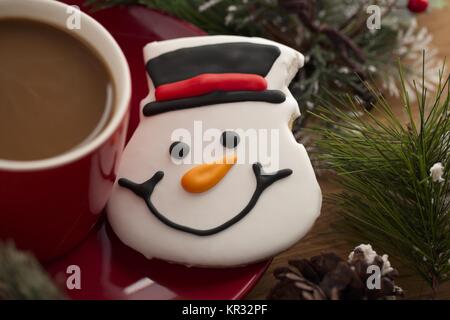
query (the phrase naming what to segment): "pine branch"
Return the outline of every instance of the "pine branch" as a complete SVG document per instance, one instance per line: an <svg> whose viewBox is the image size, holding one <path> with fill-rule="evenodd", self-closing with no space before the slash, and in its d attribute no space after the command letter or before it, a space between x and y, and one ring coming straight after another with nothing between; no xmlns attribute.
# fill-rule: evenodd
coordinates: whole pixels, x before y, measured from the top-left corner
<svg viewBox="0 0 450 320"><path fill-rule="evenodd" d="M57 288L35 258L31 255L24 252L18 251L12 243L0 243L0 300L5 299L62 299L63 296L59 288Z"/></svg>
<svg viewBox="0 0 450 320"><path fill-rule="evenodd" d="M333 27L326 24L318 24L314 21L318 17L311 16L307 13L312 11L311 8L313 6L313 2L304 0L286 0L279 3L287 10L293 10L298 16L300 20L311 32L319 34L322 33L326 35L333 43L337 43L338 48L340 43L352 51L360 62L365 62L364 52L347 36L338 29Z"/></svg>
<svg viewBox="0 0 450 320"><path fill-rule="evenodd" d="M340 226L360 239L373 243L412 266L421 277L425 279L434 290L450 276L450 142L449 134L450 124L449 104L450 100L449 78L439 74L440 81L436 95L430 99L423 75L420 85L415 86L417 106L413 106L406 87L403 73L400 71L404 109L408 120L406 127L395 115L391 106L377 90L369 86L370 90L377 96L376 108L381 115L381 119L361 109L356 101L350 97L344 99L333 97L335 104L326 103L316 116L337 129L333 131L322 128L315 129L321 138L318 142L321 158L327 167L332 169L337 173L336 180L342 187L343 191L329 198L337 206L345 222ZM444 170L441 177L429 174L438 163L442 163ZM334 105L342 103L352 106L352 110L350 114L339 109ZM365 112L364 118L356 115L360 112Z"/></svg>

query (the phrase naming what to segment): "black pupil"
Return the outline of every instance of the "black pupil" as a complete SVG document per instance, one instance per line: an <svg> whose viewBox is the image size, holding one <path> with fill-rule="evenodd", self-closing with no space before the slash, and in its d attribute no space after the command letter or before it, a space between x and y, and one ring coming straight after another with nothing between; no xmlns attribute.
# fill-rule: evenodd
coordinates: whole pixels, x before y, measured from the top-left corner
<svg viewBox="0 0 450 320"><path fill-rule="evenodd" d="M175 141L177 142L172 143L169 149L169 152L171 156L177 159L181 159L185 157L189 152L189 147L186 143L179 141Z"/></svg>
<svg viewBox="0 0 450 320"><path fill-rule="evenodd" d="M221 142L224 147L229 148L234 148L239 144L240 140L239 136L237 133L230 131L224 131L221 137Z"/></svg>

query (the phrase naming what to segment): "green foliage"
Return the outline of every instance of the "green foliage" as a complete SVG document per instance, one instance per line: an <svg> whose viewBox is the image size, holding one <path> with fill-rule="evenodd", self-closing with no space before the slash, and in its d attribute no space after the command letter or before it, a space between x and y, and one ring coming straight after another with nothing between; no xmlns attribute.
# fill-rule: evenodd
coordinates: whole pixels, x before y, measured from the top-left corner
<svg viewBox="0 0 450 320"><path fill-rule="evenodd" d="M439 284L447 280L450 274L450 155L450 145L449 78L439 75L439 85L435 96L430 98L425 85L415 85L417 107L413 106L402 77L403 110L406 114L407 122L405 126L385 99L370 86L370 90L377 95L376 109L378 116L365 112L364 116L360 116L361 109L356 101L349 97L345 99L335 99L335 103L351 106L352 112L348 113L336 109L334 104L325 103L326 107L320 109L317 116L336 129L331 131L326 128L317 128L319 149L325 165L337 173L336 179L344 191L332 196L330 200L337 205L343 218L342 226L363 241L369 242L388 251L412 267L436 290ZM430 168L440 161L445 169L441 182L431 179Z"/></svg>
<svg viewBox="0 0 450 320"><path fill-rule="evenodd" d="M24 252L18 251L12 243L0 243L0 300L5 299L60 299L64 296L62 294L42 268L36 259L30 254Z"/></svg>

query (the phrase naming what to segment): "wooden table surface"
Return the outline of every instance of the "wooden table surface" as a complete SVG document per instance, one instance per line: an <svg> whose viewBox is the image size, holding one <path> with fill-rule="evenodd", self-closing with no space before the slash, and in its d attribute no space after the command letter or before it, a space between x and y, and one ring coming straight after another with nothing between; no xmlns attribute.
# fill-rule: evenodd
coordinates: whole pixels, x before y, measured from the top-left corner
<svg viewBox="0 0 450 320"><path fill-rule="evenodd" d="M303 239L290 249L276 256L268 269L260 281L247 297L249 299L264 299L275 283L272 273L275 268L281 266L286 265L288 260L293 258L300 257L308 258L323 252L334 252L338 254L342 257L347 257L349 253L358 243L348 243L341 236L336 234L331 227L336 218L336 212L332 205L324 204L322 208L321 215L312 230ZM433 41L433 45L439 49L441 57L447 56L447 62L450 57L450 24L449 20L450 14L450 3L446 8L440 9L435 9L428 13L419 16L419 24L427 27L434 37ZM399 270L400 276L395 282L405 290L405 298L414 299L425 299L430 298L431 291L426 284L410 270L398 262L394 257L390 257L391 263ZM333 182L332 176L320 176L318 179L324 196L337 191L338 189ZM441 299L450 299L450 282L441 286L436 298ZM393 105L397 107L400 114L400 104L394 100ZM380 255L384 252L379 248L374 248Z"/></svg>

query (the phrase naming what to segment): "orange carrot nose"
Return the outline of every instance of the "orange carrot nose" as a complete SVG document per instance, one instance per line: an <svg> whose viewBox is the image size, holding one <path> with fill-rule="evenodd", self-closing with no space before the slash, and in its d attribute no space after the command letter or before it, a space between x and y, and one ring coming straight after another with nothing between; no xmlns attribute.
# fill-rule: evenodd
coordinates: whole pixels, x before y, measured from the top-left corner
<svg viewBox="0 0 450 320"><path fill-rule="evenodd" d="M233 155L228 157L226 156L221 160L217 161L213 163L199 165L191 169L184 174L181 180L181 184L187 192L195 193L199 193L207 191L221 181L231 168L237 161L237 155Z"/></svg>

